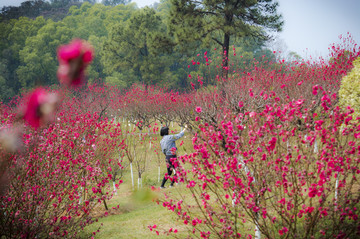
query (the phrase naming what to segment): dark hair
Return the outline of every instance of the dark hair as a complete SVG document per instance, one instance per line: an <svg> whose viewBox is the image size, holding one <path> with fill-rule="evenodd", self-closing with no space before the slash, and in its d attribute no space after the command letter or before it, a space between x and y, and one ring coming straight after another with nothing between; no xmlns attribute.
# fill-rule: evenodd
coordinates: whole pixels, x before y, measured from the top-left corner
<svg viewBox="0 0 360 239"><path fill-rule="evenodd" d="M169 128L166 126L165 126L161 128L160 133L161 136L168 135L169 133Z"/></svg>

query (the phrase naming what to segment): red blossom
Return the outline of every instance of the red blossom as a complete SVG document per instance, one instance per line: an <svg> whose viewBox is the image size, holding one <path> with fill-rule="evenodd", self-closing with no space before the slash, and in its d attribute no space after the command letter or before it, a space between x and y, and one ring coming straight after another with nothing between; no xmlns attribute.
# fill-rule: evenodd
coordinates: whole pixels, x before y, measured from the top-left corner
<svg viewBox="0 0 360 239"><path fill-rule="evenodd" d="M58 78L61 83L67 86L78 86L83 84L85 76L84 73L86 68L92 61L94 56L94 52L92 46L87 42L80 39L74 39L70 44L61 46L58 49L58 55L59 65L57 73Z"/></svg>
<svg viewBox="0 0 360 239"><path fill-rule="evenodd" d="M47 122L52 120L54 111L55 111L57 102L57 98L56 94L47 92L44 88L37 88L30 93L26 98L24 107L22 111L23 117L26 122L31 126L36 129L40 127L43 124Z"/></svg>

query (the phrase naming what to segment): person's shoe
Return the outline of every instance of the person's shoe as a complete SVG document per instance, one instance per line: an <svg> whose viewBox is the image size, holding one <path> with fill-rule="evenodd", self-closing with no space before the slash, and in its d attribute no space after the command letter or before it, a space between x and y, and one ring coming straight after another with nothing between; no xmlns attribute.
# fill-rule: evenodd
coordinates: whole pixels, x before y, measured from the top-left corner
<svg viewBox="0 0 360 239"><path fill-rule="evenodd" d="M166 188L162 186L158 187L161 189L165 189Z"/></svg>
<svg viewBox="0 0 360 239"><path fill-rule="evenodd" d="M175 186L171 185L169 187L171 188Z"/></svg>

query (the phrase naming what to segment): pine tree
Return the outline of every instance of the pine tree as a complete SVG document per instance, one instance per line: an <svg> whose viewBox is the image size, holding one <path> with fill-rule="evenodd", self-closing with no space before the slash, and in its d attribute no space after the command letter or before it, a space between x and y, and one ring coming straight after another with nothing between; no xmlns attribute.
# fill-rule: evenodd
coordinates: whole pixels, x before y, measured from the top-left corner
<svg viewBox="0 0 360 239"><path fill-rule="evenodd" d="M178 0L171 0L172 4L170 24L169 28L179 44L187 45L190 42L200 42L205 45L214 42L218 43L222 48L224 53L223 58L223 77L227 77L228 56L231 37L252 37L256 39L264 40L269 38L268 31L280 31L283 24L281 15L277 13L278 3L271 0Z"/></svg>

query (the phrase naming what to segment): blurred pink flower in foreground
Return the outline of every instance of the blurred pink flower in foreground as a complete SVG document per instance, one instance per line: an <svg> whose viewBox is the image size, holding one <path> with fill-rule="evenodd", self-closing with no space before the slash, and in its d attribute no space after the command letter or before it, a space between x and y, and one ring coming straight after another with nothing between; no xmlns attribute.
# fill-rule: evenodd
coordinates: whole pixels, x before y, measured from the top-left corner
<svg viewBox="0 0 360 239"><path fill-rule="evenodd" d="M13 163L15 158L14 153L21 151L23 147L22 143L21 132L18 128L5 126L0 129L0 197L4 195L8 188L10 181L10 175L7 171L9 167ZM18 163L21 161L17 158Z"/></svg>
<svg viewBox="0 0 360 239"><path fill-rule="evenodd" d="M87 42L83 40L79 39L75 39L69 44L60 46L57 53L58 55L59 65L57 73L57 76L61 84L68 86L77 86L81 85L84 81L84 72L87 66L90 64L94 57L94 52L92 46Z"/></svg>
<svg viewBox="0 0 360 239"><path fill-rule="evenodd" d="M52 120L53 114L56 108L57 100L57 95L53 93L48 92L41 88L37 88L30 93L26 98L25 103L22 114L25 121L31 126L36 129L40 127L41 124L48 122Z"/></svg>

